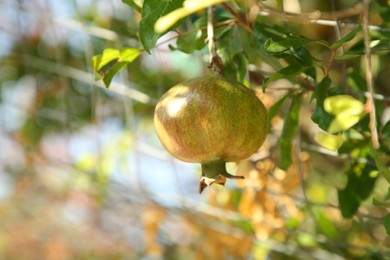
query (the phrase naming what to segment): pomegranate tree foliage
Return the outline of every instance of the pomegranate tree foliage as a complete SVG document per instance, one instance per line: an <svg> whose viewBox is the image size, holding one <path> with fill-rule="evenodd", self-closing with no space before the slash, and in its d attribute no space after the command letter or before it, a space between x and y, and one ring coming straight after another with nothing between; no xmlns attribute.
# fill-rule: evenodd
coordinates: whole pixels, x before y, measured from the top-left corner
<svg viewBox="0 0 390 260"><path fill-rule="evenodd" d="M286 170L292 163L292 148L301 121L309 119L300 117L302 106L307 101L313 106L311 120L324 131L314 138L322 146L348 158L349 166L345 170L348 180L344 188L338 191L339 208L343 216L347 218L353 217L362 202L371 196L378 178L384 178L390 183L389 157L390 149L390 123L381 121L386 107L388 107L389 81L380 77L388 68L390 44L390 31L372 28L369 40L371 51L371 58L375 56L379 69L375 70L374 90L377 94L373 104L369 102L366 75L366 70L374 70L367 66L365 55L365 39L361 22L357 17L354 23L344 24L341 36L337 39L323 37L317 39L304 36L307 23L287 26L282 18L264 17L260 15L247 19L249 6L240 1L224 1L144 0L142 7L137 0L122 0L128 7L141 14L138 31L140 43L138 48L126 48L121 50L105 49L101 55L93 56L93 66L98 78L102 78L107 88L117 72L144 52L151 53L158 39L168 31L177 31L176 44L169 45L172 51L179 51L190 54L200 51L206 53L207 19L204 9L214 4L214 27L218 53L222 58L226 75L244 83L250 78L251 82L261 84L264 91L274 82L281 79L288 79L294 86L268 110L270 120L278 114L282 106L289 106L289 112L285 115L283 129L279 140L280 152L279 168ZM374 198L372 203L385 207L390 206L390 193L383 198ZM389 8L381 7L383 29L389 24ZM249 68L250 64L259 68L263 65L271 69L271 73L259 73L257 69ZM376 112L376 125L370 128L373 118L369 116L374 108ZM390 230L390 215L383 221L389 233ZM375 128L379 137L372 136ZM379 142L379 146L375 147L375 138ZM344 66L343 72L337 71Z"/></svg>

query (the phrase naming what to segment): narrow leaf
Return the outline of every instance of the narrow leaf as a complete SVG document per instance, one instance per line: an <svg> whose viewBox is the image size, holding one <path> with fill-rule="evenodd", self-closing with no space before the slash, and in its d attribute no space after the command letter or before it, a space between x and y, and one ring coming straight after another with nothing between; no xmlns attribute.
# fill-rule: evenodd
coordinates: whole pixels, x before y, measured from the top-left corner
<svg viewBox="0 0 390 260"><path fill-rule="evenodd" d="M154 29L156 23L159 18L164 16L169 13L181 7L184 0L144 0L141 14L142 18L139 25L139 33L141 41L146 51L150 54L150 51L155 45L159 37L175 24L175 22L163 30L156 33Z"/></svg>
<svg viewBox="0 0 390 260"><path fill-rule="evenodd" d="M350 48L342 55L336 57L337 60L344 60L359 57L365 53L365 44L363 40L361 40L354 45ZM378 53L376 54L384 53L388 53L390 49L390 41L387 37L383 39L372 39L370 42L371 54Z"/></svg>
<svg viewBox="0 0 390 260"><path fill-rule="evenodd" d="M343 45L345 43L351 40L355 37L358 32L362 30L362 26L360 25L356 26L351 32L346 35L339 40L332 44L331 47L332 49L336 49Z"/></svg>
<svg viewBox="0 0 390 260"><path fill-rule="evenodd" d="M233 60L235 64L237 69L236 72L237 70L236 76L237 74L237 81L244 83L246 75L247 75L248 59L245 52L239 52L241 53L237 53L233 58Z"/></svg>
<svg viewBox="0 0 390 260"><path fill-rule="evenodd" d="M283 68L264 80L262 87L264 92L266 88L270 82L275 80L289 78L295 77L295 76L300 74L304 69L303 67L294 65L291 65L284 68Z"/></svg>
<svg viewBox="0 0 390 260"><path fill-rule="evenodd" d="M372 200L373 205L378 206L386 207L390 207L390 202L384 202L377 200L379 199L373 198L373 202Z"/></svg>
<svg viewBox="0 0 390 260"><path fill-rule="evenodd" d="M287 36L289 37L280 41L273 41L272 38L268 39L265 44L265 49L269 52L273 53L284 52L284 51L301 47L306 44L313 41L313 40L308 38L297 36Z"/></svg>
<svg viewBox="0 0 390 260"><path fill-rule="evenodd" d="M286 170L291 165L292 161L292 143L299 125L299 118L301 103L301 94L297 95L294 95L290 107L289 111L285 120L280 140L280 146L281 160L279 164L279 168Z"/></svg>
<svg viewBox="0 0 390 260"><path fill-rule="evenodd" d="M386 197L385 199L387 200L390 200L390 188L389 186Z"/></svg>
<svg viewBox="0 0 390 260"><path fill-rule="evenodd" d="M390 236L390 214L387 214L384 220L384 226L386 230L387 235Z"/></svg>
<svg viewBox="0 0 390 260"><path fill-rule="evenodd" d="M315 91L313 92L311 100L317 99L316 100L316 104L313 113L311 117L312 121L316 123L322 129L326 131L327 131L328 128L333 118L333 116L326 112L323 107L323 103L325 99L328 95L328 90L331 84L331 80L328 76L322 79L322 80L316 87Z"/></svg>

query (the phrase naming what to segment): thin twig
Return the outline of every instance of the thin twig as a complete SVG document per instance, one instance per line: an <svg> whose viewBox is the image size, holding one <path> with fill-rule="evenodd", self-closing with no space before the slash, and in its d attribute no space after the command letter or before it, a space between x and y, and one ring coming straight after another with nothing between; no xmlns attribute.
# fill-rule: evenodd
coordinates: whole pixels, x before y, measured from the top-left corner
<svg viewBox="0 0 390 260"><path fill-rule="evenodd" d="M267 16L277 17L291 21L305 24L309 23L327 26L351 28L355 28L358 24L353 22L342 22L337 20L353 17L362 13L362 6L360 3L350 8L336 12L330 13L325 13L320 11L309 13L304 14L300 13L282 12L279 10L264 5L259 2L258 7L257 15L262 16L269 17ZM374 25L368 25L369 29L375 31L390 32L390 28L382 26Z"/></svg>
<svg viewBox="0 0 390 260"><path fill-rule="evenodd" d="M155 47L158 47L166 44L170 42L171 41L183 36L189 35L193 33L198 31L207 29L207 26L201 26L203 27L196 28L186 31L182 31L176 30L172 32L175 32L177 34L173 36L164 40L160 41L157 43L156 43ZM233 19L229 19L231 20L228 20L214 24L214 28L219 28L227 26L232 26L237 22Z"/></svg>
<svg viewBox="0 0 390 260"><path fill-rule="evenodd" d="M25 66L41 70L47 73L51 73L59 75L95 86L107 90L102 81L95 81L91 73L76 68L33 56L23 54L21 55L15 55L14 58L16 59L20 59ZM110 86L110 93L116 92L117 93L126 96L139 102L144 104L155 105L157 100L142 92L123 84L116 82L112 82Z"/></svg>
<svg viewBox="0 0 390 260"><path fill-rule="evenodd" d="M222 3L221 5L227 12L231 14L239 25L244 29L250 33L253 33L253 29L250 26L246 20L245 20L227 4L226 3Z"/></svg>
<svg viewBox="0 0 390 260"><path fill-rule="evenodd" d="M213 6L209 7L208 6L207 13L208 20L207 27L207 37L208 47L210 55L210 63L209 67L211 70L219 75L224 76L223 66L222 64L222 60L217 54L216 47L216 43L214 35L214 26L213 22L214 18L213 10Z"/></svg>
<svg viewBox="0 0 390 260"><path fill-rule="evenodd" d="M324 12L317 11L305 14L300 13L300 14L282 11L268 6L266 6L259 2L258 5L260 9L260 12L265 12L270 14L274 16L279 16L283 18L286 18L290 20L299 20L303 21L314 20L333 20L333 21L359 15L363 12L363 7L361 3L359 3L352 7L342 10L335 12L328 13Z"/></svg>
<svg viewBox="0 0 390 260"><path fill-rule="evenodd" d="M207 27L208 43L208 47L210 55L210 65L212 62L213 57L217 55L216 50L215 44L214 29L213 21L214 17L213 12L213 8L212 6L207 9L208 20Z"/></svg>
<svg viewBox="0 0 390 260"><path fill-rule="evenodd" d="M368 27L369 23L369 7L371 0L365 0L364 3L363 22L364 40L365 46L366 68L366 79L367 89L369 93L367 96L366 106L369 111L369 115L370 119L369 126L371 134L371 140L374 148L377 149L379 148L379 144L378 135L376 124L376 113L374 101L373 97L374 93L373 82L373 77L371 59L370 36L370 32Z"/></svg>

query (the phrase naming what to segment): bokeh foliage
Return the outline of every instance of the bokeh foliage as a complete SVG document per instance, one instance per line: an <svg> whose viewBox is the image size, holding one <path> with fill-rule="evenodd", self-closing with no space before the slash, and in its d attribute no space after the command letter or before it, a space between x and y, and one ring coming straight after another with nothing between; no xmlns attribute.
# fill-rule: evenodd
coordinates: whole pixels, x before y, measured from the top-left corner
<svg viewBox="0 0 390 260"><path fill-rule="evenodd" d="M389 57L390 43L388 12L390 8L386 1L372 1L369 7L371 68L367 64L364 28L365 6L359 2L344 0L320 1L277 1L158 1L154 0L92 1L5 1L1 3L4 22L0 29L2 42L7 43L0 53L0 124L0 181L0 258L11 259L108 259L141 259L149 257L160 259L338 259L386 259L390 254L388 234L390 229L389 213L390 91ZM218 54L222 57L227 77L240 81L254 89L269 111L271 125L266 143L249 159L229 165L231 171L247 178L229 184L226 188L214 187L201 196L195 194L199 168L187 168L167 155L155 137L151 120L156 100L170 87L189 77L207 72L206 7L217 4L214 8L214 25ZM375 107L379 147L373 145L370 111ZM368 103L367 70L372 71L374 87L374 103Z"/></svg>

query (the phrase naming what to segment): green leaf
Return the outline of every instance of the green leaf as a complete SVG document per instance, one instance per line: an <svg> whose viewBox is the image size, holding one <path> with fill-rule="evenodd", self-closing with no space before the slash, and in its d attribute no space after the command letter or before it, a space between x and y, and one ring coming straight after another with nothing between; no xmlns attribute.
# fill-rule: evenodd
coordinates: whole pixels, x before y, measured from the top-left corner
<svg viewBox="0 0 390 260"><path fill-rule="evenodd" d="M304 69L304 67L299 66L295 65L292 65L285 67L273 74L269 77L264 80L262 87L264 92L266 88L270 82L275 80L288 78L292 78L300 74Z"/></svg>
<svg viewBox="0 0 390 260"><path fill-rule="evenodd" d="M389 6L384 6L380 7L379 13L383 21L383 23L390 23L390 10Z"/></svg>
<svg viewBox="0 0 390 260"><path fill-rule="evenodd" d="M268 131L270 130L272 123L271 125L272 120L278 113L279 112L282 105L286 99L286 98L290 96L291 94L289 91L288 93L276 102L270 109L268 113Z"/></svg>
<svg viewBox="0 0 390 260"><path fill-rule="evenodd" d="M247 68L249 63L246 55L245 52L238 52L233 58L233 60L236 66L236 71L237 78L236 76L238 82L244 83L246 75L247 75Z"/></svg>
<svg viewBox="0 0 390 260"><path fill-rule="evenodd" d="M365 53L365 44L363 40L358 42L350 48L342 55L336 57L337 60L344 60L359 57ZM386 39L372 39L370 43L371 53L374 54L379 54L383 53L384 54L389 52L390 50L390 41L387 37Z"/></svg>
<svg viewBox="0 0 390 260"><path fill-rule="evenodd" d="M383 128L381 132L380 138L381 150L382 150L387 153L390 153L390 121L388 121Z"/></svg>
<svg viewBox="0 0 390 260"><path fill-rule="evenodd" d="M265 44L265 50L271 53L278 53L304 46L306 44L313 41L312 39L307 38L299 36L293 36L289 35L291 36L287 36L287 38L279 41L275 41L271 38L266 41Z"/></svg>
<svg viewBox="0 0 390 260"><path fill-rule="evenodd" d="M379 172L387 181L390 185L390 168L385 164L388 164L390 160L390 156L389 158L387 155L376 150L372 147L369 148L369 153L370 155L374 160Z"/></svg>
<svg viewBox="0 0 390 260"><path fill-rule="evenodd" d="M384 220L384 226L386 230L387 235L390 236L390 214L386 215L386 216Z"/></svg>
<svg viewBox="0 0 390 260"><path fill-rule="evenodd" d="M144 0L141 14L142 18L139 25L139 33L140 39L146 51L150 54L150 51L155 45L159 37L175 24L175 23L166 28L162 31L156 32L154 28L156 23L159 18L164 16L169 13L181 7L184 0Z"/></svg>
<svg viewBox="0 0 390 260"><path fill-rule="evenodd" d="M125 48L120 50L108 48L103 51L102 55L97 55L92 58L92 65L94 70L97 74L97 79L102 79L106 87L110 87L109 86L113 78L117 73L121 69L129 63L133 61L141 54L141 50L133 48Z"/></svg>
<svg viewBox="0 0 390 260"><path fill-rule="evenodd" d="M329 238L333 238L332 239L336 238L339 233L335 225L323 212L323 211L313 209L314 217L316 221L316 223L320 232Z"/></svg>
<svg viewBox="0 0 390 260"><path fill-rule="evenodd" d="M301 48L297 48L291 51L292 54L295 58L297 62L303 66L304 66L308 67L313 65L313 58L309 51L305 48L303 47L299 47Z"/></svg>
<svg viewBox="0 0 390 260"><path fill-rule="evenodd" d="M364 77L362 75L361 71L359 67L352 67L348 72L347 79L348 85L353 89L359 91L365 91L366 89L366 81Z"/></svg>
<svg viewBox="0 0 390 260"><path fill-rule="evenodd" d="M128 5L133 8L137 11L141 13L142 5L142 0L122 0L122 2Z"/></svg>
<svg viewBox="0 0 390 260"><path fill-rule="evenodd" d="M359 121L365 114L364 104L360 101L356 99L349 95L337 95L329 97L324 100L324 107L325 111L331 114L335 115L335 117L331 123L327 131L330 133L336 133L341 131L345 131L354 125L359 122Z"/></svg>
<svg viewBox="0 0 390 260"><path fill-rule="evenodd" d="M297 94L299 95L294 95L291 103L289 111L285 120L280 140L280 146L281 160L279 164L279 168L283 170L287 170L287 168L291 165L292 161L292 143L299 125L299 118L301 103L301 94Z"/></svg>
<svg viewBox="0 0 390 260"><path fill-rule="evenodd" d="M362 30L362 25L358 25L358 26L354 28L351 32L346 35L339 40L332 44L331 47L332 49L336 49L340 47L345 43L351 40L355 37L358 32Z"/></svg>
<svg viewBox="0 0 390 260"><path fill-rule="evenodd" d="M348 178L347 184L344 189L338 191L339 206L343 217L348 218L352 217L357 211L360 205L364 200L368 198L372 191L374 187L377 177L373 177L369 174L376 169L371 165L366 163L362 164L357 162L352 164L350 168L347 172Z"/></svg>
<svg viewBox="0 0 390 260"><path fill-rule="evenodd" d="M193 23L192 32L190 33L184 33L180 35L176 42L176 47L170 47L174 50L176 49L189 54L193 53L196 50L200 50L205 47L206 44L207 32L206 28L207 24L207 16L202 16ZM225 27L215 28L215 35L216 39L231 28ZM226 21L227 17L219 17L215 19L216 24L218 22Z"/></svg>
<svg viewBox="0 0 390 260"><path fill-rule="evenodd" d="M387 121L387 122L383 128L381 132L382 137L381 135L381 137L385 140L390 140L390 121Z"/></svg>
<svg viewBox="0 0 390 260"><path fill-rule="evenodd" d="M193 13L206 8L213 5L228 1L229 0L187 0L185 1L180 1L183 5L179 8L177 7L166 12L164 9L164 14L158 16L155 22L154 29L156 33L162 33L166 31L180 20L188 16ZM161 2L160 0L152 0L154 1ZM164 0L165 3L168 0ZM175 0L171 0L172 2Z"/></svg>
<svg viewBox="0 0 390 260"><path fill-rule="evenodd" d="M205 46L206 42L207 35L205 30L197 30L189 34L182 36L181 36L177 39L176 46L177 44L177 49L185 53L191 54L192 53L196 50L200 50L201 49Z"/></svg>
<svg viewBox="0 0 390 260"><path fill-rule="evenodd" d="M322 129L326 131L329 127L330 123L334 117L330 114L325 111L323 107L323 103L325 99L328 95L328 90L331 84L331 80L328 76L322 79L322 80L316 87L312 95L311 101L312 100L316 99L316 104L313 113L311 117L312 121L316 123Z"/></svg>
<svg viewBox="0 0 390 260"><path fill-rule="evenodd" d="M223 63L224 70L226 75L230 75L237 78L237 80L244 79L247 71L247 65L248 63L246 54L242 51L244 50L237 39L238 32L236 28L230 26L225 28L217 30L215 34L217 38L217 49L218 53L222 59Z"/></svg>
<svg viewBox="0 0 390 260"><path fill-rule="evenodd" d="M375 198L374 197L372 201L373 205L377 206L386 207L390 207L390 202L382 202L378 200Z"/></svg>

